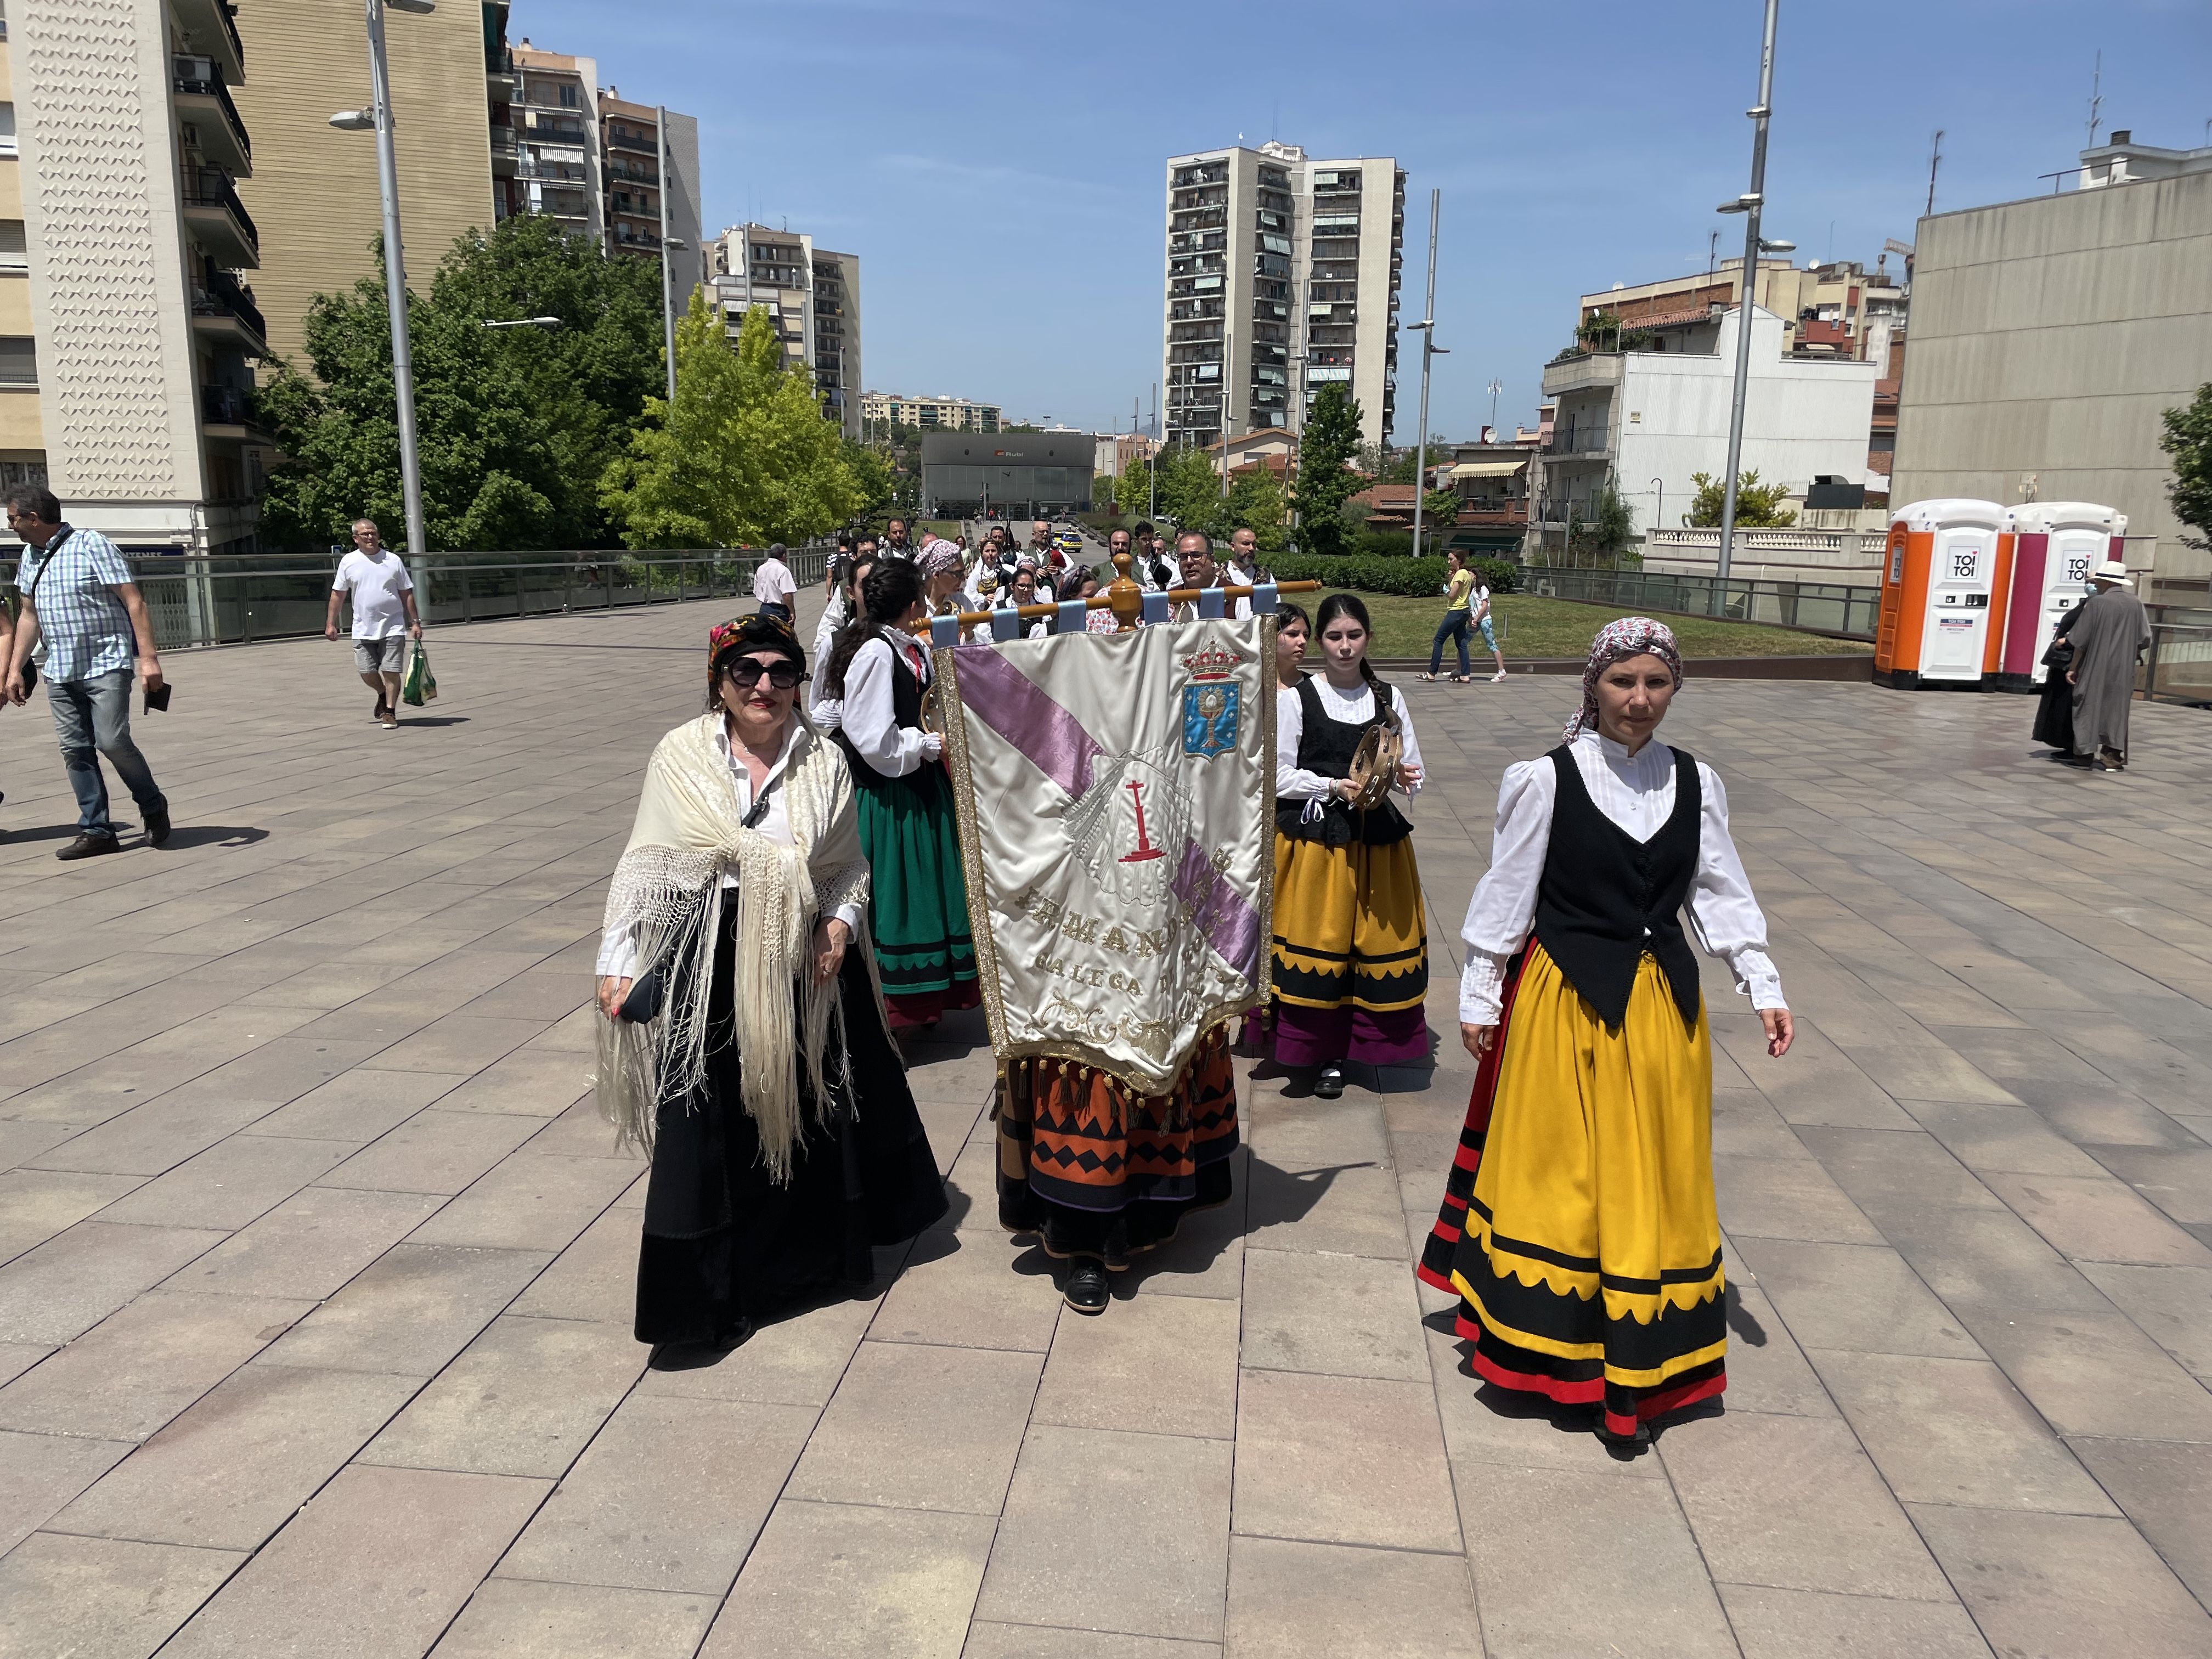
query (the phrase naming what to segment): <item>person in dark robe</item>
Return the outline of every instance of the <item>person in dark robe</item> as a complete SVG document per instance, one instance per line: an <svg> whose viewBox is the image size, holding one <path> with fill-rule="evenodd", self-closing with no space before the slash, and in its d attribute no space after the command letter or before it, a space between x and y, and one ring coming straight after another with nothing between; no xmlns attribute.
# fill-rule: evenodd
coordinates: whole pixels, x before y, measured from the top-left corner
<svg viewBox="0 0 2212 1659"><path fill-rule="evenodd" d="M2151 641L2143 605L2130 591L2123 562L2109 558L2092 574L2093 592L2079 609L2079 617L2069 635L2075 656L2066 677L2072 688L2073 766L2116 771L2125 768L2130 714L2135 694L2137 659Z"/></svg>
<svg viewBox="0 0 2212 1659"><path fill-rule="evenodd" d="M2048 759L2065 761L2073 755L2072 687L2065 673L2074 661L2074 647L2069 636L2082 613L2079 602L2056 623L2052 639L2042 656L2046 672L2040 691L2031 739L2049 746Z"/></svg>
<svg viewBox="0 0 2212 1659"><path fill-rule="evenodd" d="M763 1318L873 1281L872 1248L909 1238L946 1213L946 1193L887 1027L866 917L870 876L859 836L854 784L844 754L795 713L806 658L787 622L753 615L712 630L707 712L668 732L650 759L635 823L610 889L598 969L601 1025L597 1090L602 1111L651 1158L637 1284L635 1334L663 1370L705 1363L744 1340Z"/></svg>

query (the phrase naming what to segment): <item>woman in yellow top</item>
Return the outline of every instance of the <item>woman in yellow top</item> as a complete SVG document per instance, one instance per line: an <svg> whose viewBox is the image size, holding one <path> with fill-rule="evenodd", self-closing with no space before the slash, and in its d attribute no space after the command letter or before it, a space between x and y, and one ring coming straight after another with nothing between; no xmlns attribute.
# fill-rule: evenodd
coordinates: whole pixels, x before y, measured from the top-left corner
<svg viewBox="0 0 2212 1659"><path fill-rule="evenodd" d="M1471 624L1470 600L1475 586L1475 574L1467 568L1466 556L1459 550L1447 552L1448 580L1443 591L1447 599L1447 607L1433 636L1430 669L1419 678L1431 682L1439 677L1443 647L1448 638L1453 641L1457 650L1458 672L1450 678L1453 684L1468 684L1472 677L1468 638Z"/></svg>

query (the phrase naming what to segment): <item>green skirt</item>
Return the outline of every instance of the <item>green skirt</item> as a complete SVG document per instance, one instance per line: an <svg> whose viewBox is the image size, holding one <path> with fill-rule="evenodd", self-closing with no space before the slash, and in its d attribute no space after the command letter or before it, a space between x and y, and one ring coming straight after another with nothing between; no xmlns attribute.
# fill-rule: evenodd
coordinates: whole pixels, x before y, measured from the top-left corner
<svg viewBox="0 0 2212 1659"><path fill-rule="evenodd" d="M913 779L868 782L856 791L859 834L872 869L870 922L883 989L894 1027L926 1024L946 1012L974 1006L980 1001L977 971L950 787L940 768L928 764Z"/></svg>

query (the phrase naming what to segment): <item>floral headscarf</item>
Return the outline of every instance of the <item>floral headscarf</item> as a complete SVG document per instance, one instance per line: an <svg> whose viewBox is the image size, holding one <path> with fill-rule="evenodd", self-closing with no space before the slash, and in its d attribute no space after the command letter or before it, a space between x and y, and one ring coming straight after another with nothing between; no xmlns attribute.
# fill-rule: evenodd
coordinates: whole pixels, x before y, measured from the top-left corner
<svg viewBox="0 0 2212 1659"><path fill-rule="evenodd" d="M957 544L945 538L936 538L928 544L917 561L919 569L925 580L943 574L963 569L961 550Z"/></svg>
<svg viewBox="0 0 2212 1659"><path fill-rule="evenodd" d="M806 656L791 624L780 617L757 612L735 617L710 629L707 705L710 710L719 704L719 681L726 656L737 653L773 648L793 661L803 677L806 671Z"/></svg>
<svg viewBox="0 0 2212 1659"><path fill-rule="evenodd" d="M1666 625L1649 617L1632 617L1617 619L1600 630L1592 644L1583 678L1583 699L1579 710L1565 723L1563 736L1571 743L1583 729L1597 729L1599 718L1596 690L1601 676L1613 664L1641 654L1656 655L1670 672L1674 686L1679 689L1683 678L1682 662L1674 636Z"/></svg>

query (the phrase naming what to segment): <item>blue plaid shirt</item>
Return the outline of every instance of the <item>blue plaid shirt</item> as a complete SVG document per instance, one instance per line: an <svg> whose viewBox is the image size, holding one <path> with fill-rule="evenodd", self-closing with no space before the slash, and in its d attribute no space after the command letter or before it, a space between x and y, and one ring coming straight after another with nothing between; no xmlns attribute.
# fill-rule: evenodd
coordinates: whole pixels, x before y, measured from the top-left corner
<svg viewBox="0 0 2212 1659"><path fill-rule="evenodd" d="M46 653L41 672L54 682L82 681L133 666L136 657L135 636L127 611L113 587L136 580L120 552L110 539L96 531L72 530L64 525L44 552L25 544L16 575L16 586L32 598ZM40 574L51 559L52 568Z"/></svg>

